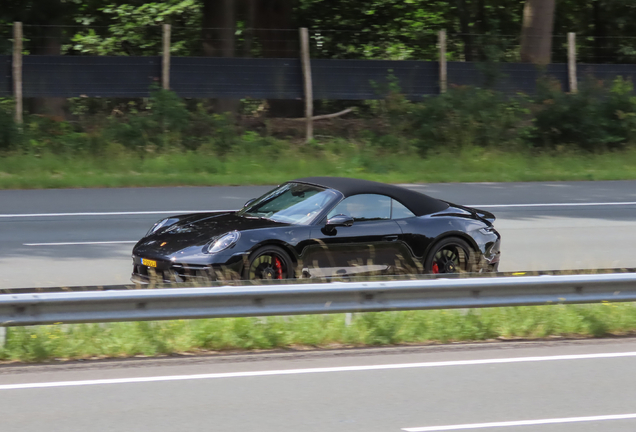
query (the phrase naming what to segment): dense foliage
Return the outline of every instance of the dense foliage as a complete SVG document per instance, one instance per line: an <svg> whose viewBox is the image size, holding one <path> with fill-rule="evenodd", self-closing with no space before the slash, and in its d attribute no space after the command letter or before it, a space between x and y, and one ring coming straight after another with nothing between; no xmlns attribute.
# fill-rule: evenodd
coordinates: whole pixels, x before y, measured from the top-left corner
<svg viewBox="0 0 636 432"><path fill-rule="evenodd" d="M564 145L581 148L588 151L600 151L610 149L619 149L634 143L636 128L636 100L631 82L618 78L608 89L601 83L588 81L577 94L565 94L547 84L539 96L541 105L537 110L534 121L534 126L530 132L531 142L537 146L552 148Z"/></svg>
<svg viewBox="0 0 636 432"><path fill-rule="evenodd" d="M497 80L492 64L501 61L517 61L524 0L376 0L370 1L310 0L235 0L231 49L231 55L273 56L288 55L289 37L297 44L297 26L308 26L311 30L313 57L329 58L436 59L437 30L446 29L449 34L448 58L452 60L479 60L483 74ZM379 151L416 151L422 155L439 148L456 150L468 147L557 149L575 147L591 152L624 148L635 142L636 110L631 84L620 79L613 84L586 83L578 94L568 94L546 83L536 97L508 97L491 89L455 88L444 95L413 103L400 98L398 83L385 101L359 103L355 127L342 131L326 130L326 136L347 138ZM297 139L300 127L277 132L255 115L251 124L239 121L238 125L221 115L211 114L211 104L179 100L173 93L157 92L149 99L121 100L72 100L65 106L66 122L47 116L29 116L20 134L12 120L11 105L0 106L0 150L31 152L103 152L118 146L139 153L169 149L208 150L221 156L241 149L242 144L272 137ZM215 41L219 34L207 34L203 28L212 24L215 0L170 0L150 2L141 0L0 0L0 50L10 51L10 22L21 19L25 24L25 52L40 54L62 53L72 55L157 55L161 50L161 23L173 24L171 51L178 55L205 55L205 42ZM564 61L566 31L576 31L580 58L585 61L631 62L636 54L636 3L619 0L557 1L554 31L554 61ZM27 103L30 112L55 112L50 109L34 109ZM260 5L256 16L253 4Z"/></svg>
<svg viewBox="0 0 636 432"><path fill-rule="evenodd" d="M241 41L246 38L245 28L279 28L294 29L303 25L313 30L315 54L322 57L359 58L430 59L436 57L435 32L445 28L450 36L449 55L453 58L471 60L483 58L485 41L479 35L495 35L488 43L506 40L508 44L518 43L524 0L382 0L364 1L318 0L234 0L233 24L236 38L233 55L245 55ZM59 39L59 48L67 52L123 55L159 53L161 38L159 24L173 23L173 52L185 55L202 55L202 27L210 27L206 14L219 13L210 7L216 0L168 0L151 2L140 0L0 0L0 49L7 51L9 32L1 27L17 20L25 22L27 36L26 47L28 52L42 52L46 41ZM571 30L579 34L579 52L584 61L620 62L631 61L636 50L636 41L632 37L636 29L636 3L622 0L558 0L555 13L554 42L555 59L562 61L565 57L565 34ZM262 53L263 46L249 44L251 54ZM296 33L276 33L275 38L297 38ZM61 30L44 27L49 25L62 26ZM261 8L250 12L255 4Z"/></svg>
<svg viewBox="0 0 636 432"><path fill-rule="evenodd" d="M577 94L566 93L547 80L536 97L521 96L510 97L494 90L466 87L453 88L443 95L427 97L418 102L407 101L394 89L386 99L359 109L351 118L317 123L318 142L306 148L322 149L320 136L345 138L371 152L416 153L425 156L431 151L460 151L473 147L507 150L538 148L547 150L576 149L592 152L627 148L636 144L636 97L631 83L620 78L606 86L592 81L584 83ZM0 107L0 150L12 152L67 154L73 153L102 154L122 150L143 154L178 150L203 152L221 157L233 152L253 151L257 147L267 148L277 140L285 140L287 147L302 143L303 123L270 120L251 115L234 119L228 116L210 113L203 104L186 103L172 92L156 89L148 100L114 108L110 114L90 114L86 106L92 101L79 99L74 101L76 112L75 120L68 122L46 116L28 115L21 134L13 121L9 101Z"/></svg>

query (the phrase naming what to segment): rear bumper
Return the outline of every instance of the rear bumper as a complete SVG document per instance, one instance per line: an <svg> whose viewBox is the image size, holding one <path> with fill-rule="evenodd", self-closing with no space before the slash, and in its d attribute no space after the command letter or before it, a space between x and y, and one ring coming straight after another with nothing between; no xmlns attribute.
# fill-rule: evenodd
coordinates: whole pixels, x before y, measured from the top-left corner
<svg viewBox="0 0 636 432"><path fill-rule="evenodd" d="M479 273L494 273L498 272L499 261L498 261L490 263L486 262L484 265L480 266Z"/></svg>
<svg viewBox="0 0 636 432"><path fill-rule="evenodd" d="M498 269L501 253L500 251L501 239L498 233L495 233L497 237L495 241L489 242L485 244L481 254L477 271L480 273L498 272Z"/></svg>

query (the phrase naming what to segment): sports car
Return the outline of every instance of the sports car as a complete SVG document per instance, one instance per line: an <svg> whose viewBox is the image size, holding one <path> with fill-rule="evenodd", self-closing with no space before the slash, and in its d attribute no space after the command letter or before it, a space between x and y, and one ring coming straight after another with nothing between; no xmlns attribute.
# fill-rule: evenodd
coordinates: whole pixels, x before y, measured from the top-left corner
<svg viewBox="0 0 636 432"><path fill-rule="evenodd" d="M251 199L239 211L221 211L172 216L158 221L134 247L132 281L142 283L155 279L164 283L207 281L230 277L241 279L282 279L316 277L337 277L384 274L497 272L500 256L500 236L493 226L495 217L492 213L447 202L402 187L364 180L334 177L312 177L292 180L277 187L259 198Z"/></svg>

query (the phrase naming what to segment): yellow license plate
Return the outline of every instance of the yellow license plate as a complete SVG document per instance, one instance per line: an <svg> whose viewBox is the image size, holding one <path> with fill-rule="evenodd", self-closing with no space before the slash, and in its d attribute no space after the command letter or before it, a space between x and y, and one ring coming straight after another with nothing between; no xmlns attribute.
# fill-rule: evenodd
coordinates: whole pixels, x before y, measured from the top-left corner
<svg viewBox="0 0 636 432"><path fill-rule="evenodd" d="M148 267L151 267L156 268L157 266L157 262L153 260L145 259L142 258L142 264Z"/></svg>

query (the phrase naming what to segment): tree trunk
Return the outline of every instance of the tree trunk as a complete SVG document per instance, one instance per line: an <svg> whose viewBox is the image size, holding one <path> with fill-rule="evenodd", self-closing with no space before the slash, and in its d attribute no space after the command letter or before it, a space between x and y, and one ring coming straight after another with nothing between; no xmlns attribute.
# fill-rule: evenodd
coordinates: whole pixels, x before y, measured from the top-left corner
<svg viewBox="0 0 636 432"><path fill-rule="evenodd" d="M202 51L205 56L220 57L235 57L236 8L234 0L204 0L202 14ZM239 101L235 99L216 99L214 105L214 111L221 113L235 113L238 109Z"/></svg>
<svg viewBox="0 0 636 432"><path fill-rule="evenodd" d="M33 50L33 54L38 55L61 55L62 37L62 31L60 27L50 26L37 27L37 33L34 39ZM32 103L32 112L36 114L47 116L55 120L60 121L65 120L65 111L66 99L59 97L45 97L41 98L33 98Z"/></svg>
<svg viewBox="0 0 636 432"><path fill-rule="evenodd" d="M478 0L477 7L477 29L479 34L486 35L489 30L488 20L486 14L485 0Z"/></svg>
<svg viewBox="0 0 636 432"><path fill-rule="evenodd" d="M465 61L470 62L474 60L473 52L475 47L471 33L470 24L470 11L468 8L465 0L457 0L457 4L460 26L461 37L464 44L464 57Z"/></svg>
<svg viewBox="0 0 636 432"><path fill-rule="evenodd" d="M256 19L256 0L245 0L245 18L246 26L245 24L244 46L243 48L245 57L248 58L252 57L252 52L254 36L254 32Z"/></svg>
<svg viewBox="0 0 636 432"><path fill-rule="evenodd" d="M608 49L609 41L606 37L607 36L602 13L602 7L601 0L593 0L593 20L594 28L593 32L594 38L594 56L595 58L593 62L602 63L607 62L609 59L608 53L610 50Z"/></svg>
<svg viewBox="0 0 636 432"><path fill-rule="evenodd" d="M223 57L234 57L235 51L235 37L236 21L234 0L204 0L202 14L202 28L203 53L206 56Z"/></svg>
<svg viewBox="0 0 636 432"><path fill-rule="evenodd" d="M484 61L488 60L488 56L486 54L486 50L484 45L491 42L489 37L487 35L489 31L489 27L486 12L485 0L478 0L477 4L476 25L477 33L482 35L479 41L476 51L476 55L480 61Z"/></svg>
<svg viewBox="0 0 636 432"><path fill-rule="evenodd" d="M521 45L520 56L522 62L546 65L551 62L552 39L555 5L555 0L526 0L523 15L523 20L521 36Z"/></svg>
<svg viewBox="0 0 636 432"><path fill-rule="evenodd" d="M259 0L257 4L256 21L256 34L263 50L263 56L269 58L298 58L300 55L298 29L293 29L292 13L295 0ZM269 117L300 117L304 115L304 104L302 100L268 100L269 110Z"/></svg>

